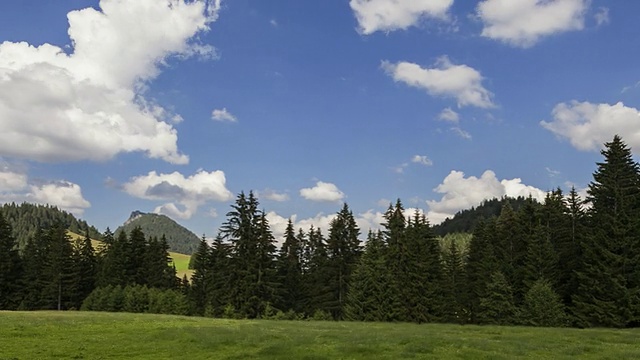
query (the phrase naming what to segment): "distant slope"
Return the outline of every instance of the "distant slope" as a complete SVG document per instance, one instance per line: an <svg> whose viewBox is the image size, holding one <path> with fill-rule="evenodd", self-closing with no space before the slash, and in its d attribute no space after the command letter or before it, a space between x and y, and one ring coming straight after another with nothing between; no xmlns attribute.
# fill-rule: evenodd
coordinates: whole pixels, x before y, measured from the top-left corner
<svg viewBox="0 0 640 360"><path fill-rule="evenodd" d="M473 231L477 223L483 219L489 219L496 216L499 216L502 208L508 201L516 212L526 201L526 198L522 197L514 198L504 197L500 199L495 198L490 200L486 200L478 206L470 209L462 210L455 214L453 218L449 218L439 224L434 226L433 229L436 234L442 236L452 233L469 233Z"/></svg>
<svg viewBox="0 0 640 360"><path fill-rule="evenodd" d="M73 215L54 206L25 203L19 204L12 203L1 205L0 210L13 229L13 236L18 240L20 247L24 246L30 237L36 234L38 229L47 229L55 224L60 223L66 228L74 233L83 234L88 231L91 238L100 239L102 236L95 227L88 225L86 221L78 219Z"/></svg>
<svg viewBox="0 0 640 360"><path fill-rule="evenodd" d="M192 232L165 215L143 213L139 211L134 211L126 222L115 231L116 237L122 230L129 234L135 227L139 226L147 237L155 237L160 238L164 235L171 251L190 255L196 251L201 240Z"/></svg>

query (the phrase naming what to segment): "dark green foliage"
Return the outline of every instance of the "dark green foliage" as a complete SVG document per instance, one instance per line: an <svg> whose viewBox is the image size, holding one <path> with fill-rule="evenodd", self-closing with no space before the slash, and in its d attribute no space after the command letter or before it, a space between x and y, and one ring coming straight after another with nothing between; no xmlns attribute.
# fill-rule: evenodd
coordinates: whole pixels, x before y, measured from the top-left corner
<svg viewBox="0 0 640 360"><path fill-rule="evenodd" d="M84 299L92 292L95 287L97 275L97 263L95 254L87 231L84 238L76 240L73 245L73 261L71 279L72 294L70 302L72 307L76 309L80 308Z"/></svg>
<svg viewBox="0 0 640 360"><path fill-rule="evenodd" d="M325 310L331 313L334 319L338 320L343 318L347 294L351 275L359 259L361 251L360 241L358 237L360 233L352 213L347 204L345 203L342 209L330 223L329 234L327 241L327 252L328 256L327 269L329 282L328 285L332 298L326 305Z"/></svg>
<svg viewBox="0 0 640 360"><path fill-rule="evenodd" d="M278 256L277 265L278 280L282 284L279 309L285 311L293 310L295 312L301 312L303 295L302 290L302 257L303 249L301 239L296 234L291 219L289 219L287 227L285 231L285 239Z"/></svg>
<svg viewBox="0 0 640 360"><path fill-rule="evenodd" d="M332 280L328 265L329 259L325 240L320 230L311 226L304 242L303 259L303 274L302 278L304 299L303 304L304 312L307 316L311 316L318 311L327 313L324 309L328 308L329 304L333 298L333 294L330 285Z"/></svg>
<svg viewBox="0 0 640 360"><path fill-rule="evenodd" d="M465 280L466 285L463 292L463 301L465 306L467 319L462 320L474 323L480 323L480 299L487 297L487 285L493 273L500 270L500 266L494 253L494 248L492 242L492 237L495 232L496 224L495 218L488 221L478 223L475 230L469 247L469 251L465 268Z"/></svg>
<svg viewBox="0 0 640 360"><path fill-rule="evenodd" d="M478 317L481 323L486 324L507 325L514 324L516 320L517 312L514 302L512 289L505 276L499 271L495 271L487 284L485 295L480 298L479 311Z"/></svg>
<svg viewBox="0 0 640 360"><path fill-rule="evenodd" d="M589 186L587 199L591 205L589 213L590 232L581 245L582 259L578 275L579 287L575 299L576 313L583 326L602 326L623 327L640 320L640 248L637 243L640 236L640 193L639 166L632 158L630 150L619 136L615 136L612 142L607 143L601 152L605 162L597 163L598 167Z"/></svg>
<svg viewBox="0 0 640 360"><path fill-rule="evenodd" d="M31 237L35 236L39 229L48 229L55 225L71 231L78 234L82 234L89 232L90 237L94 239L100 239L101 235L95 227L88 225L85 221L76 219L73 215L54 206L23 203L18 205L14 203L8 203L3 205L0 209L4 216L6 221L11 225L13 237L18 241L20 248L23 248L27 242Z"/></svg>
<svg viewBox="0 0 640 360"><path fill-rule="evenodd" d="M392 280L392 273L388 272L386 256L386 245L380 232L374 233L370 232L368 238L363 255L361 257L351 277L351 284L347 296L347 300L345 308L345 319L360 321L387 321L391 320L390 314L392 297L390 285Z"/></svg>
<svg viewBox="0 0 640 360"><path fill-rule="evenodd" d="M453 218L447 218L441 223L433 227L433 230L436 235L441 236L452 233L470 233L474 231L476 226L479 222L499 216L506 203L510 204L514 211L518 211L523 204L528 200L524 197L520 197L514 198L504 197L500 199L496 198L484 201L479 206L468 209L462 210L455 214Z"/></svg>
<svg viewBox="0 0 640 360"><path fill-rule="evenodd" d="M525 295L523 305L520 314L521 322L526 325L548 327L558 327L566 325L566 315L564 311L564 306L559 296L553 289L550 283L545 278L540 278L534 282Z"/></svg>
<svg viewBox="0 0 640 360"><path fill-rule="evenodd" d="M251 191L247 197L244 193L239 194L221 230L222 235L231 243L231 269L230 280L234 285L230 294L230 303L241 317L256 318L263 314L266 305L275 303L278 285L275 270L275 242L264 213L258 210L259 203Z"/></svg>
<svg viewBox="0 0 640 360"><path fill-rule="evenodd" d="M177 289L179 280L176 275L176 269L172 264L172 260L169 254L169 249L166 238L164 236L159 239L153 237L149 239L145 252L144 263L144 271L147 285L152 288L169 289Z"/></svg>
<svg viewBox="0 0 640 360"><path fill-rule="evenodd" d="M444 320L448 322L456 322L463 323L468 320L465 318L464 298L465 275L464 270L465 263L463 254L459 251L459 246L455 241L451 241L446 249L443 249L443 274L441 288L443 292L443 302L442 315Z"/></svg>
<svg viewBox="0 0 640 360"><path fill-rule="evenodd" d="M144 213L135 210L125 224L117 228L115 232L116 237L122 232L129 234L137 227L149 238L159 238L165 237L170 251L185 254L192 254L197 250L200 239L192 232L179 224L165 215Z"/></svg>
<svg viewBox="0 0 640 360"><path fill-rule="evenodd" d="M20 295L23 271L21 259L19 255L16 239L13 237L11 225L7 222L0 211L0 310L16 309L20 303L19 299Z"/></svg>
<svg viewBox="0 0 640 360"><path fill-rule="evenodd" d="M186 296L176 290L166 289L149 288L143 285L135 285L122 288L121 286L109 286L96 288L85 300L80 310L91 311L127 312L184 315L188 315L188 304Z"/></svg>
<svg viewBox="0 0 640 360"><path fill-rule="evenodd" d="M46 309L67 309L74 306L72 292L74 284L73 271L73 250L70 239L65 228L60 224L54 226L48 230L44 237L43 243L45 252L43 272L41 277L42 285L40 296L40 306L37 308Z"/></svg>

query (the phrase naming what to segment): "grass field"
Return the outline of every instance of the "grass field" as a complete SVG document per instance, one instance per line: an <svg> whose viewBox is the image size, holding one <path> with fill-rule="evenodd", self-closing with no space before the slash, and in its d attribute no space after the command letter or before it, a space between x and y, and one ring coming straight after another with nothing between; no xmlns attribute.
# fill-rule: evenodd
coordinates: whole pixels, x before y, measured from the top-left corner
<svg viewBox="0 0 640 360"><path fill-rule="evenodd" d="M498 359L640 359L640 347L637 342L640 330L593 329L589 330L478 326L394 324L387 323L312 322L228 320L159 315L112 313L67 312L0 312L0 359L243 359Z"/></svg>

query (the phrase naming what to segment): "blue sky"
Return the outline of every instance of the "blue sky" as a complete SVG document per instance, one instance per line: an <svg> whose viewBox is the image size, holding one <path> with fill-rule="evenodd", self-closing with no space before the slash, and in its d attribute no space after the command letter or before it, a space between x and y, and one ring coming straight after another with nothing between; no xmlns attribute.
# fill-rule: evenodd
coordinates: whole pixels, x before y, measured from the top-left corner
<svg viewBox="0 0 640 360"><path fill-rule="evenodd" d="M133 210L165 213L199 234L214 235L237 192L255 190L278 236L289 217L306 229L311 223L324 229L343 201L349 203L363 231L377 226L389 202L401 198L407 208L422 209L433 223L494 196L531 194L539 199L553 187L584 189L590 181L601 144L620 133L630 146L640 150L640 45L640 27L637 22L640 4L632 1L574 0L365 0L295 1L83 0L61 1L27 0L0 4L0 201L49 203L71 211L102 229L119 226Z"/></svg>

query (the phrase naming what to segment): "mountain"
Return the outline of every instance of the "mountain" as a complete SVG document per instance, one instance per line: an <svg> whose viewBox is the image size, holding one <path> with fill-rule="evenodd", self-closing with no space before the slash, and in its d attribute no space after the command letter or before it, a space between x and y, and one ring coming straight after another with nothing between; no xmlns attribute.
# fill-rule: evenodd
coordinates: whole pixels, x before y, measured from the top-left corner
<svg viewBox="0 0 640 360"><path fill-rule="evenodd" d="M516 212L527 200L526 198L521 196L516 198L508 197L496 198L482 202L479 206L457 212L452 218L448 218L438 225L433 226L433 231L438 235L443 236L450 233L468 233L472 232L476 225L481 220L499 216L503 206L508 202Z"/></svg>
<svg viewBox="0 0 640 360"><path fill-rule="evenodd" d="M115 233L116 237L121 231L125 231L128 235L134 228L139 226L147 237L155 237L160 238L164 235L171 251L190 255L196 251L201 239L192 232L165 215L154 214L150 213L145 213L138 211L133 211L128 219L124 224L116 229Z"/></svg>
<svg viewBox="0 0 640 360"><path fill-rule="evenodd" d="M20 247L23 247L30 238L35 235L38 229L47 229L55 224L60 223L70 231L83 235L88 231L91 238L96 239L101 239L102 235L95 227L88 225L86 221L77 218L73 215L54 206L25 203L20 204L10 203L5 203L0 208L3 216L11 226L13 231L13 235L18 241Z"/></svg>

